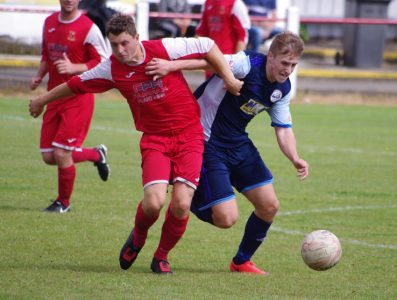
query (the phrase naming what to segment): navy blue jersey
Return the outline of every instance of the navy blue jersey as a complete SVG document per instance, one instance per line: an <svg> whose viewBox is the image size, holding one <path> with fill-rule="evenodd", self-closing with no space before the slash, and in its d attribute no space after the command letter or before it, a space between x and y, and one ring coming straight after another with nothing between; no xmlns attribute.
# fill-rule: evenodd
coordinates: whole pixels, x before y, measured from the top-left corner
<svg viewBox="0 0 397 300"><path fill-rule="evenodd" d="M269 82L266 77L266 71L265 67L267 57L260 53L249 51L245 51L232 55L224 55L228 61L236 78L243 80L244 84L240 92L240 96L236 96L231 94L225 90L223 80L215 75L204 83L196 90L195 94L201 108L201 121L204 128L205 137L206 141L218 146L227 147L235 147L248 141L248 135L246 128L252 118L263 111L267 111L271 119L271 125L278 127L292 127L292 122L289 108L291 84L289 79L282 83L274 82Z"/></svg>

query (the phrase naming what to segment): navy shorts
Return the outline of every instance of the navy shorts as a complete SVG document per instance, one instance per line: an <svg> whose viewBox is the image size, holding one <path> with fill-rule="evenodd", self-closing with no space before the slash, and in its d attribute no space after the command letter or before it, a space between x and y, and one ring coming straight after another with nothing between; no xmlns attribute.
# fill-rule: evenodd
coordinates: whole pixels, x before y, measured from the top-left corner
<svg viewBox="0 0 397 300"><path fill-rule="evenodd" d="M273 182L273 176L263 161L258 151L251 141L233 148L225 148L216 146L206 143L204 153L203 165L201 173L200 182L197 190L193 199L195 207L200 210L205 209L234 198L234 192L233 187L241 193Z"/></svg>

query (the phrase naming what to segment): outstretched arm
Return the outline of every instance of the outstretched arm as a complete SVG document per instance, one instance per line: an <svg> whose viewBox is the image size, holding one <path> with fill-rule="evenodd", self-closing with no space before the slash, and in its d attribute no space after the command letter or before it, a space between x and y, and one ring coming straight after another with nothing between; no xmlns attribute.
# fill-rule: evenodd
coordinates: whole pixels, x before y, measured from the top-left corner
<svg viewBox="0 0 397 300"><path fill-rule="evenodd" d="M58 99L63 98L74 95L74 94L70 88L68 87L67 83L62 83L64 84L59 85L51 90L43 94L33 98L31 98L29 105L29 111L31 116L35 118L37 118L42 112L45 105Z"/></svg>
<svg viewBox="0 0 397 300"><path fill-rule="evenodd" d="M292 163L297 171L297 176L303 181L309 174L309 164L304 160L299 157L296 146L296 139L292 128L287 128L275 127L275 131L277 138L278 143L280 148L283 153Z"/></svg>
<svg viewBox="0 0 397 300"><path fill-rule="evenodd" d="M146 69L147 75L154 76L155 80L167 74L171 71L175 71L185 69L206 69L209 67L223 79L227 90L234 95L239 95L243 84L243 82L235 78L229 65L219 48L211 39L202 37L200 38L192 39L180 38L172 39L166 38L162 40L164 45L169 52L172 62L162 62L158 59L155 59L148 63ZM201 53L205 60L200 62L200 59L193 59L193 61L186 62L185 60L179 59L196 53ZM160 70L156 68L156 63L158 67L163 66L164 68ZM187 49L184 52L183 49Z"/></svg>

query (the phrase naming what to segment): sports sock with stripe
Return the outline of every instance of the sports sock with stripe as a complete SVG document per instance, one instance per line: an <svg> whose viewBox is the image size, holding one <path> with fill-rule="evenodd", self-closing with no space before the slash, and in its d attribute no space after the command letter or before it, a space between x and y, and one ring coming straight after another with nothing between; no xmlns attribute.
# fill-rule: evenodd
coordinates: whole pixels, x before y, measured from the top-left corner
<svg viewBox="0 0 397 300"><path fill-rule="evenodd" d="M267 222L257 217L254 212L253 212L247 221L244 234L237 253L233 260L235 264L241 264L251 259L251 258L262 243L265 239L267 232L270 227L272 223Z"/></svg>

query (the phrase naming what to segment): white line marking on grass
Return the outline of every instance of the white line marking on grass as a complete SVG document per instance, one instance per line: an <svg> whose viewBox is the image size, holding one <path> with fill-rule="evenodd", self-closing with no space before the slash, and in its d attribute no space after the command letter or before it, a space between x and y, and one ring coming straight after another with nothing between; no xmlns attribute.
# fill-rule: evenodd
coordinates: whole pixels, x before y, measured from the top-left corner
<svg viewBox="0 0 397 300"><path fill-rule="evenodd" d="M98 125L90 127L95 130L109 131L114 132L122 133L135 134L141 134L141 133L137 131L133 128L129 129L119 128L115 128L103 126L99 126Z"/></svg>
<svg viewBox="0 0 397 300"><path fill-rule="evenodd" d="M314 153L318 152L337 153L344 153L365 154L376 155L393 156L397 156L397 152L383 151L375 151L377 152L372 151L368 151L363 149L357 148L345 148L325 147L306 147L306 151Z"/></svg>
<svg viewBox="0 0 397 300"><path fill-rule="evenodd" d="M34 119L32 118L23 117L19 116L5 115L0 115L1 119L5 120L20 121L34 121Z"/></svg>
<svg viewBox="0 0 397 300"><path fill-rule="evenodd" d="M141 135L141 133L136 130L131 126L131 128L130 129L122 128L115 128L98 125L94 126L91 126L91 129L96 130L107 131L120 133L137 134ZM8 115L2 115L1 114L0 119L24 122L36 122L39 120L27 117Z"/></svg>
<svg viewBox="0 0 397 300"><path fill-rule="evenodd" d="M362 241L356 240L340 239L342 243L345 243L355 245L359 245L367 247L376 248L390 249L394 249L397 250L397 245L392 245L376 244L372 244ZM290 235L299 235L303 237L303 236L307 234L308 233L296 230L293 230L283 229L274 225L270 227L270 230L273 231Z"/></svg>
<svg viewBox="0 0 397 300"><path fill-rule="evenodd" d="M397 208L397 205L380 206L378 205L371 205L367 206L354 206L334 207L322 209L300 210L293 211L279 212L276 216L286 216L307 214L314 213L338 212L341 211L341 212L355 210L361 210L384 209L392 209ZM367 247L389 249L397 249L397 245L372 244L362 241L356 240L352 240L342 239L340 240L344 243L355 245L359 245ZM270 229L273 231L282 233L290 235L299 235L303 236L308 233L297 230L293 230L283 229L279 227L273 225Z"/></svg>
<svg viewBox="0 0 397 300"><path fill-rule="evenodd" d="M337 212L342 211L340 212L355 210L363 210L382 209L397 208L397 205L380 206L376 205L370 205L368 206L353 206L335 207L320 209L301 210L280 212L276 214L278 215L276 216L283 216L298 215L305 214L316 213Z"/></svg>

